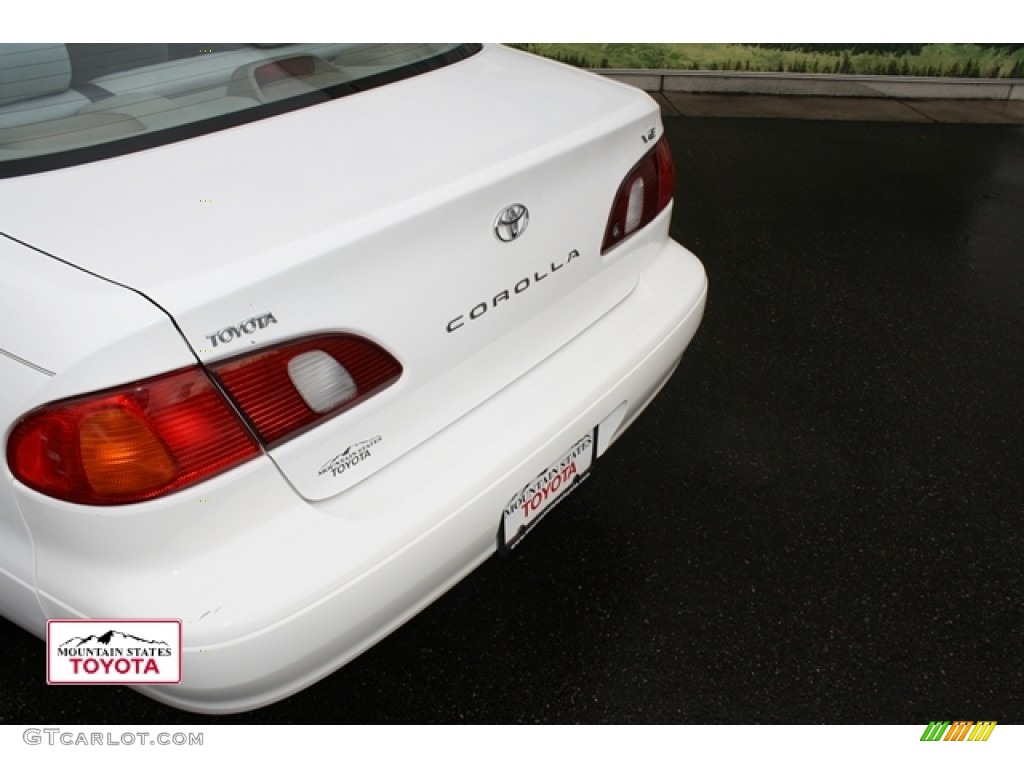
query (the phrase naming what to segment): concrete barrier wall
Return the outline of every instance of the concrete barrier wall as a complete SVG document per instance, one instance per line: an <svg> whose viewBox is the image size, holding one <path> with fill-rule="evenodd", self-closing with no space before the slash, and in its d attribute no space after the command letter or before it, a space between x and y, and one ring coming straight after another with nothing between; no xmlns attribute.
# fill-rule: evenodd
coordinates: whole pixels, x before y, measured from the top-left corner
<svg viewBox="0 0 1024 768"><path fill-rule="evenodd" d="M707 71L649 70L621 70L605 69L595 71L611 78L651 92L730 93L912 99L1024 100L1024 79L931 78L888 76L806 74L798 73L759 73Z"/></svg>

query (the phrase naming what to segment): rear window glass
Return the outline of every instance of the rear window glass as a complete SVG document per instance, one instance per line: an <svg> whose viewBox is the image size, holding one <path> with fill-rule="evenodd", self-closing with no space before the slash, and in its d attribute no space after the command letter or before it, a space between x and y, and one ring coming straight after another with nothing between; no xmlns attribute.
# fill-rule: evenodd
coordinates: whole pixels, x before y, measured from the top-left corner
<svg viewBox="0 0 1024 768"><path fill-rule="evenodd" d="M362 91L442 67L475 53L480 47L457 44L0 44L0 176L11 176L66 166L131 152L222 129Z"/></svg>

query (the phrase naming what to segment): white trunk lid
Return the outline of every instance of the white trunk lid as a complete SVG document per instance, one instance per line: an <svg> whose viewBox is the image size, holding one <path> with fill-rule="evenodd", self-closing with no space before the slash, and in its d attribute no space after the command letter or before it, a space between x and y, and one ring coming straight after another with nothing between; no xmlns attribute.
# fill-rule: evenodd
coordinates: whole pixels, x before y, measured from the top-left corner
<svg viewBox="0 0 1024 768"><path fill-rule="evenodd" d="M400 381L376 397L272 451L271 456L300 493L313 500L335 495L405 453L488 398L574 337L626 296L635 284L644 251L625 247L604 258L599 251L611 202L623 177L648 148L651 129L661 132L657 107L642 93L599 78L498 47L490 47L464 61L372 91L163 147L0 183L0 210L10 210L5 195L28 196L41 202L29 215L2 227L31 245L147 295L173 317L200 361L211 362L292 338L328 331L352 332L373 340L394 355L405 369ZM504 243L495 233L496 219L512 205L527 208L530 222L517 239ZM336 457L361 448L364 459L337 473Z"/></svg>

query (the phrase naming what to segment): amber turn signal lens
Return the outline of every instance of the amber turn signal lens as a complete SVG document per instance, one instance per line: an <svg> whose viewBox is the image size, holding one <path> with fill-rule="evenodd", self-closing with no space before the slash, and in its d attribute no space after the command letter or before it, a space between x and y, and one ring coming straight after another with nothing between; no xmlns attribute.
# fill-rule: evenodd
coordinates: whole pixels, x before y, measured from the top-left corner
<svg viewBox="0 0 1024 768"><path fill-rule="evenodd" d="M177 467L168 452L142 418L123 408L111 407L88 415L82 419L78 429L82 464L89 486L99 494L118 496L139 489L160 487L174 478Z"/></svg>

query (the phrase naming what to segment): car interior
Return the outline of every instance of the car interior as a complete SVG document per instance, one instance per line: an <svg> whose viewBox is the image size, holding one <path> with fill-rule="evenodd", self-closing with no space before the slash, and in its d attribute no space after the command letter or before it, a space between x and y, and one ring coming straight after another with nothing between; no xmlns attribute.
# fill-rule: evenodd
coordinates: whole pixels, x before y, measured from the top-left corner
<svg viewBox="0 0 1024 768"><path fill-rule="evenodd" d="M206 120L260 105L358 82L421 61L452 46L435 45L307 44L0 44L0 160L77 148Z"/></svg>

